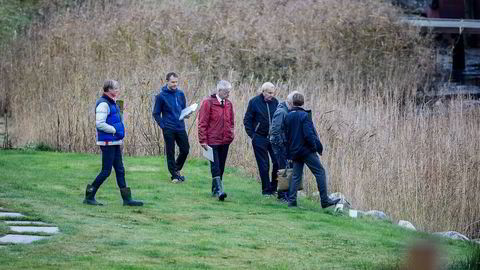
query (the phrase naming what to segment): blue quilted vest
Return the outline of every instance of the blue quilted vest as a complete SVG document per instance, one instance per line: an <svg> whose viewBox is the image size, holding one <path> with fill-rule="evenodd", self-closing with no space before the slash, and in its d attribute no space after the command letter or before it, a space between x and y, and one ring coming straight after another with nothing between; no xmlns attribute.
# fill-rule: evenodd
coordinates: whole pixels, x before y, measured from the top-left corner
<svg viewBox="0 0 480 270"><path fill-rule="evenodd" d="M116 134L107 133L97 129L97 141L108 142L117 141L123 139L124 135L124 126L122 121L122 117L120 113L120 109L113 100L105 96L103 96L96 101L96 108L100 103L105 102L108 104L110 112L106 119L106 123L113 126L116 130Z"/></svg>

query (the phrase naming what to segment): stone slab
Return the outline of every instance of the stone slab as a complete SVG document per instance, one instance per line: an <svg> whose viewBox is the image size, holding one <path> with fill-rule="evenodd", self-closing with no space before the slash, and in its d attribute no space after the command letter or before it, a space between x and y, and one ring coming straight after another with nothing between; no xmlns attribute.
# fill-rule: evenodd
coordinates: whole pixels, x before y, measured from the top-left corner
<svg viewBox="0 0 480 270"><path fill-rule="evenodd" d="M32 221L14 221L11 220L7 221L3 221L7 224L12 225L52 225L44 222Z"/></svg>
<svg viewBox="0 0 480 270"><path fill-rule="evenodd" d="M46 236L40 236L24 235L8 234L0 238L0 244L29 244L35 241L41 240L47 238Z"/></svg>
<svg viewBox="0 0 480 270"><path fill-rule="evenodd" d="M30 226L9 226L9 229L14 232L23 233L43 233L54 234L59 233L59 231L58 227L48 227Z"/></svg>
<svg viewBox="0 0 480 270"><path fill-rule="evenodd" d="M0 212L0 217L23 217L26 215L20 214L22 213L8 212Z"/></svg>

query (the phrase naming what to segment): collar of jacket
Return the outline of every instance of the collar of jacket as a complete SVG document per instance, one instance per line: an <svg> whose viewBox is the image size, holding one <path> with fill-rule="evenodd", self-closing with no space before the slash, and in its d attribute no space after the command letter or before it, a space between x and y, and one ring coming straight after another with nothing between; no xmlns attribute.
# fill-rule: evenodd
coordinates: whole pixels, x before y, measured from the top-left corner
<svg viewBox="0 0 480 270"><path fill-rule="evenodd" d="M166 91L165 92L170 94L174 94L178 91L181 90L177 87L178 88L174 91L168 88L168 85L167 84L162 87L162 91Z"/></svg>
<svg viewBox="0 0 480 270"><path fill-rule="evenodd" d="M107 100L107 101L111 103L116 104L116 102L111 98L105 94L104 94L101 96Z"/></svg>
<svg viewBox="0 0 480 270"><path fill-rule="evenodd" d="M297 107L295 106L290 110L293 111L303 111L308 113L312 111L310 110L305 110L305 109L301 107Z"/></svg>

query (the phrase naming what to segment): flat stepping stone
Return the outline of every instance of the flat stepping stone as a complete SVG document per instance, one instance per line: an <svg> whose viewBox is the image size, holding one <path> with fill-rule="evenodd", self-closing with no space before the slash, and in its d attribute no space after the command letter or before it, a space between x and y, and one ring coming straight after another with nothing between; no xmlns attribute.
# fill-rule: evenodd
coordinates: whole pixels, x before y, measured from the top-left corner
<svg viewBox="0 0 480 270"><path fill-rule="evenodd" d="M25 215L21 214L22 213L8 212L0 212L0 217L25 217Z"/></svg>
<svg viewBox="0 0 480 270"><path fill-rule="evenodd" d="M0 244L29 244L35 241L41 240L49 237L45 236L40 236L24 235L8 234L0 238Z"/></svg>
<svg viewBox="0 0 480 270"><path fill-rule="evenodd" d="M58 227L47 227L29 226L9 226L9 229L14 232L21 233L43 233L54 234L59 233L59 231Z"/></svg>
<svg viewBox="0 0 480 270"><path fill-rule="evenodd" d="M32 221L3 221L7 224L14 225L52 225L44 222Z"/></svg>

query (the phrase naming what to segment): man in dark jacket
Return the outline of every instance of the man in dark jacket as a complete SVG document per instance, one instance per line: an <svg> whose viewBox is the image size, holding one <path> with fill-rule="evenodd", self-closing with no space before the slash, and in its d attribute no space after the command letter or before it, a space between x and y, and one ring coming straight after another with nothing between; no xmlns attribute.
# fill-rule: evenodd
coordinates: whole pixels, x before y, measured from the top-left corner
<svg viewBox="0 0 480 270"><path fill-rule="evenodd" d="M180 175L180 171L185 163L189 150L188 136L186 132L184 120L179 120L181 111L186 108L186 99L182 90L177 89L178 77L174 72L171 72L166 75L167 84L162 89L160 93L156 96L154 108L152 114L155 120L162 130L165 144L167 159L168 169L171 175L172 184L182 182L186 179ZM175 158L175 142L177 143L180 152L176 161Z"/></svg>
<svg viewBox="0 0 480 270"><path fill-rule="evenodd" d="M223 188L223 175L229 147L234 138L234 114L233 105L228 98L232 86L228 81L222 80L217 83L216 94L212 95L203 101L199 113L198 132L199 144L207 151L209 145L213 151L214 162L210 162L212 178L212 196L217 197L222 202L227 196Z"/></svg>
<svg viewBox="0 0 480 270"><path fill-rule="evenodd" d="M252 140L253 149L259 170L260 176L262 183L262 194L268 196L272 195L277 190L277 177L278 165L270 142L271 126L273 115L278 105L278 100L274 97L275 93L275 88L273 84L269 82L267 82L262 85L261 89L262 93L250 100L244 118L244 123L245 129L248 135ZM269 162L269 154L272 161L273 167L271 181L270 183L269 171L270 167Z"/></svg>
<svg viewBox="0 0 480 270"><path fill-rule="evenodd" d="M285 119L290 109L293 107L292 102L292 98L294 94L298 93L298 91L294 91L288 95L286 101L279 103L275 112L273 116L270 140L274 154L276 158L279 170L286 169L292 165L287 163L290 159L287 155L287 142L285 132ZM283 192L278 191L278 199L285 201L288 199L288 192L282 191Z"/></svg>
<svg viewBox="0 0 480 270"><path fill-rule="evenodd" d="M297 93L292 96L293 109L288 114L285 121L286 133L286 138L288 143L287 150L293 161L293 172L292 181L289 185L288 204L289 207L297 207L297 188L301 180L304 164L306 164L316 178L317 186L320 196L322 209L337 204L339 199L333 200L328 197L327 192L326 175L317 153L322 155L323 147L319 139L312 120L310 111L306 111L302 107L304 103L304 98L302 94Z"/></svg>
<svg viewBox="0 0 480 270"><path fill-rule="evenodd" d="M111 173L112 165L115 170L117 184L120 190L124 205L133 206L142 206L143 202L133 200L131 196L131 190L127 187L125 179L125 172L122 159L122 151L120 147L123 143L123 139L125 134L122 114L119 107L116 103L116 99L120 91L118 82L114 80L108 80L104 82L103 91L103 95L96 101L96 114L97 145L99 145L102 152L102 167L101 171L91 185L87 185L85 197L83 203L91 205L104 205L95 200L95 196L98 189Z"/></svg>

